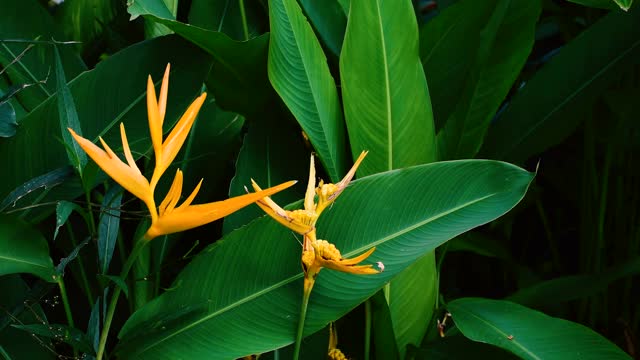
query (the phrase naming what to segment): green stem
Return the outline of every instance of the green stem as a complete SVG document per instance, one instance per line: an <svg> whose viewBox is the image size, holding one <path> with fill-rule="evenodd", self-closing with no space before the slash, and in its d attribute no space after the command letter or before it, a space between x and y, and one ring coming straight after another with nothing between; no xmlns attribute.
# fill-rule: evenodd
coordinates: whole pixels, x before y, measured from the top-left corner
<svg viewBox="0 0 640 360"><path fill-rule="evenodd" d="M364 358L366 360L370 359L371 335L372 321L372 317L371 302L369 298L365 302L365 327Z"/></svg>
<svg viewBox="0 0 640 360"><path fill-rule="evenodd" d="M91 205L90 190L86 190L85 191L85 198L87 205L88 215L90 228L92 237L95 237L96 233L96 227L95 222L93 216ZM86 189L86 185L85 188Z"/></svg>
<svg viewBox="0 0 640 360"><path fill-rule="evenodd" d="M313 288L313 280L310 281L310 285L307 284L307 280L305 277L305 285L303 295L298 325L296 334L296 338L294 351L293 360L298 360L301 346L301 342L303 337L303 333L306 316L307 308L312 288Z"/></svg>
<svg viewBox="0 0 640 360"><path fill-rule="evenodd" d="M243 29L245 40L245 41L249 40L249 33L246 15L244 3L244 0L239 0L240 13L241 15Z"/></svg>
<svg viewBox="0 0 640 360"><path fill-rule="evenodd" d="M107 312L104 325L101 334L97 353L96 360L101 360L104 354L107 339L110 327L112 322L119 296L121 292L121 288L116 286L113 293ZM126 262L120 275L123 280L126 278L140 252L144 247L146 245L147 241L143 239L139 239L136 243Z"/></svg>
<svg viewBox="0 0 640 360"><path fill-rule="evenodd" d="M93 307L94 303L93 295L91 289L86 272L82 256L79 252L77 257L79 268L81 282L90 305L90 307ZM66 225L73 248L75 248L78 246L72 227L68 221L65 225Z"/></svg>
<svg viewBox="0 0 640 360"><path fill-rule="evenodd" d="M68 298L64 281L62 276L59 276L57 281L60 291L61 297L63 304L68 324L71 328L75 328L75 326ZM77 357L78 353L74 346L74 356Z"/></svg>
<svg viewBox="0 0 640 360"><path fill-rule="evenodd" d="M64 281L62 276L58 276L58 282L57 282L60 290L62 302L63 302L65 312L67 320L68 323L70 327L75 327L69 302L68 298Z"/></svg>

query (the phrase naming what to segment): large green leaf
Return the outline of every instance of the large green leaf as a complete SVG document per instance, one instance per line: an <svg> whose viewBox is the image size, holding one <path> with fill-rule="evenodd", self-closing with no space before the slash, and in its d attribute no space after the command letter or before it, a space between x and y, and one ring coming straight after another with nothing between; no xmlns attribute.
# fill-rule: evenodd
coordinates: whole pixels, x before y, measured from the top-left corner
<svg viewBox="0 0 640 360"><path fill-rule="evenodd" d="M540 1L528 1L523 5L520 1L500 0L493 2L468 0L459 2L445 10L465 13L463 14L491 11L486 23L477 31L464 34L464 40L452 39L439 39L439 41L451 41L461 47L472 45L475 50L460 94L452 95L456 101L455 108L438 134L438 143L439 159L471 158L476 154L482 144L486 131L493 116L513 85L533 46L536 23L541 10ZM435 51L429 55L433 61L446 62L455 59L453 55L464 51L456 49L451 53ZM463 22L468 18L473 20L474 16L463 15L456 19ZM428 75L437 71L430 72L431 62L424 64ZM439 92L440 88L431 87L431 93ZM453 28L465 28L455 23L450 25ZM437 85L445 85L441 81Z"/></svg>
<svg viewBox="0 0 640 360"><path fill-rule="evenodd" d="M345 113L352 153L356 157L364 150L370 150L367 160L360 166L359 175L365 175L420 164L436 160L433 119L427 84L418 53L418 34L416 20L410 0L375 0L370 2L360 1L352 3L344 42L340 58L340 70Z"/></svg>
<svg viewBox="0 0 640 360"><path fill-rule="evenodd" d="M511 302L476 298L462 298L451 302L446 306L452 315L456 325L465 336L473 340L488 343L510 351L524 359L579 359L583 360L594 359L632 359L628 355L606 339L585 326L565 320L551 317L539 312Z"/></svg>
<svg viewBox="0 0 640 360"><path fill-rule="evenodd" d="M618 80L624 73L640 62L640 8L635 8L628 13L618 11L612 12L584 32L560 50L559 54L543 67L513 98L510 104L489 130L486 140L480 153L481 157L522 161L560 142L573 131L583 118L582 111L588 111L598 96L606 91L609 84Z"/></svg>
<svg viewBox="0 0 640 360"><path fill-rule="evenodd" d="M528 287L519 290L506 299L527 306L538 308L543 308L548 305L554 305L595 295L606 290L611 283L622 278L636 275L640 273L640 256L636 258L607 270L599 274L585 275L587 274L559 277L538 283Z"/></svg>
<svg viewBox="0 0 640 360"><path fill-rule="evenodd" d="M437 157L436 152L433 118L427 84L419 62L417 27L410 1L377 1L352 3L340 63L345 110L352 153L356 155L363 150L370 150L369 155L359 169L359 176L435 161ZM401 274L385 289L392 323L400 358L404 357L406 345L410 343L419 344L425 332L434 307L437 289L434 253L430 253L411 265L412 270L408 270Z"/></svg>
<svg viewBox="0 0 640 360"><path fill-rule="evenodd" d="M55 272L52 260L51 260L47 243L43 236L36 230L16 218L5 215L0 215L0 276L8 274L21 273L30 273L36 275L49 282L55 282Z"/></svg>
<svg viewBox="0 0 640 360"><path fill-rule="evenodd" d="M210 64L210 58L196 47L175 36L169 36L140 43L121 51L102 62L93 70L84 73L68 84L73 96L84 136L95 141L99 135L117 152L121 149L119 122L124 123L134 157L138 158L150 149L145 97L147 76L151 74L158 83L168 62L172 62L172 73L170 83L170 93L165 124L165 130L172 126L200 90ZM67 161L61 138L56 106L57 96L52 96L38 108L30 113L21 121L16 135L0 143L0 158L4 162L3 180L0 184L0 198L4 198L10 191L31 179L66 165ZM72 199L82 192L79 184L65 183L51 190L53 199Z"/></svg>
<svg viewBox="0 0 640 360"><path fill-rule="evenodd" d="M243 1L233 0L193 0L189 13L189 24L213 31L225 33L234 40L245 41L257 36L261 34L264 27L265 16L258 1L252 0Z"/></svg>
<svg viewBox="0 0 640 360"><path fill-rule="evenodd" d="M393 329L401 360L403 358L409 344L418 345L422 342L434 312L437 299L438 287L438 274L436 268L435 253L431 252L411 265L390 283L389 292L389 306L393 325Z"/></svg>
<svg viewBox="0 0 640 360"><path fill-rule="evenodd" d="M214 95L219 106L226 110L246 114L260 111L269 94L269 90L266 67L268 35L263 35L248 41L243 42L235 41L225 34L178 22L161 0L135 0L128 8L128 12L132 15L132 19L141 16L166 26L173 31L208 52L214 58L214 63L211 75L211 79L207 82Z"/></svg>
<svg viewBox="0 0 640 360"><path fill-rule="evenodd" d="M22 91L17 95L26 110L31 111L56 91L57 76L52 65L54 61L54 50L51 43L47 44L52 38L58 41L66 40L60 31L58 31L52 18L44 7L34 0L4 0L0 14L0 32L3 40L22 40L27 41L39 39L43 42L38 44L0 42L0 63L7 73L13 85L36 84ZM60 50L65 74L70 80L86 69L81 59L70 46L63 46ZM7 66L30 46L32 46L14 65Z"/></svg>
<svg viewBox="0 0 640 360"><path fill-rule="evenodd" d="M377 174L354 182L318 223L319 237L332 240L348 258L374 246L378 249L366 262L384 261L385 271L377 275L359 276L324 270L317 279L307 313L305 334L309 335L343 315L370 296L417 259L454 236L492 220L509 211L523 196L534 175L509 164L491 161L470 160L437 163ZM180 357L189 358L227 359L278 348L293 342L302 293L302 272L300 266L300 245L292 237L290 231L271 219L263 217L231 233L206 249L191 262L176 279L173 290L164 294L133 315L120 333L121 343L117 351L122 358L142 358L165 359Z"/></svg>
<svg viewBox="0 0 640 360"><path fill-rule="evenodd" d="M344 125L335 83L320 45L296 0L270 0L269 4L271 31L271 39L269 47L268 72L272 85L296 118L308 136L328 174L333 182L338 182L345 172Z"/></svg>

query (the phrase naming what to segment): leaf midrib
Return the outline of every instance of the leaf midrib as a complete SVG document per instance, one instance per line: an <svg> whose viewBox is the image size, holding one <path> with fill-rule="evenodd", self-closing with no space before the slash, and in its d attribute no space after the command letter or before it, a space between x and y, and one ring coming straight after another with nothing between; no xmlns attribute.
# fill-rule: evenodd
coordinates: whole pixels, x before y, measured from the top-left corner
<svg viewBox="0 0 640 360"><path fill-rule="evenodd" d="M385 80L385 89L387 114L387 126L388 158L387 160L388 166L387 170L393 170L393 133L392 122L391 99L390 88L389 69L387 53L387 48L383 28L383 24L381 16L380 0L376 0L376 7L381 43L381 49L383 57L383 61Z"/></svg>
<svg viewBox="0 0 640 360"><path fill-rule="evenodd" d="M185 331L217 316L227 311L237 307L272 291L295 281L303 277L303 273L299 273L291 277L285 279L259 291L254 293L249 296L240 299L210 314L203 317L199 320L195 321L190 324L175 331L145 347L138 353L142 353L155 346ZM365 246L358 248L343 254L344 257L351 257L368 249L374 246L378 246L384 243L418 228L464 208L470 206L499 194L499 192L494 192L484 196L471 200L438 214L389 235L377 241L370 243Z"/></svg>
<svg viewBox="0 0 640 360"><path fill-rule="evenodd" d="M14 262L27 264L35 266L46 269L48 269L49 268L45 265L40 264L32 262L18 258L16 258L0 255L0 260L5 260L10 262Z"/></svg>

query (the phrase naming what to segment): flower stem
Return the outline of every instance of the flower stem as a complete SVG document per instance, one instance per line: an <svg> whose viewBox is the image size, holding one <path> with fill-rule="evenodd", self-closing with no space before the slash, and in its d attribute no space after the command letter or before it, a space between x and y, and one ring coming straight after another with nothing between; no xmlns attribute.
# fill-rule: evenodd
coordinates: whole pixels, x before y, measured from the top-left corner
<svg viewBox="0 0 640 360"><path fill-rule="evenodd" d="M96 360L101 360L104 354L107 339L109 331L113 318L121 290L121 288L116 286L112 295L107 312L104 325L101 334L97 353ZM120 275L123 280L126 280L126 278L140 252L144 247L146 245L147 241L143 239L139 239L136 243L126 262Z"/></svg>
<svg viewBox="0 0 640 360"><path fill-rule="evenodd" d="M68 324L70 328L74 328L75 326L68 298L64 281L62 275L60 275L57 282L60 290L61 298L64 308ZM78 352L74 346L74 356L78 357Z"/></svg>
<svg viewBox="0 0 640 360"><path fill-rule="evenodd" d="M370 360L371 335L372 317L371 300L367 299L365 302L365 337L364 360Z"/></svg>
<svg viewBox="0 0 640 360"><path fill-rule="evenodd" d="M303 337L303 333L306 316L307 308L310 296L314 283L314 279L308 279L305 275L304 284L304 288L302 302L300 312L299 320L296 334L296 338L294 351L293 360L298 360L301 346L301 342Z"/></svg>

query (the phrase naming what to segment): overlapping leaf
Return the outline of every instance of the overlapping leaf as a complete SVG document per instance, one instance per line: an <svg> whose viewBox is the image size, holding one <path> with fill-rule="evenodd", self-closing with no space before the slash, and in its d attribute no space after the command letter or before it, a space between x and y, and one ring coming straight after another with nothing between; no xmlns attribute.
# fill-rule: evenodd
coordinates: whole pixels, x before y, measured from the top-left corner
<svg viewBox="0 0 640 360"><path fill-rule="evenodd" d="M289 231L269 218L262 218L231 233L222 240L206 249L187 266L175 281L174 288L135 313L120 334L121 342L117 351L122 358L141 358L166 359L179 357L190 358L228 359L277 348L293 342L302 291L302 273L299 262L300 247ZM361 253L372 246L378 247L369 261L384 261L385 271L378 275L358 276L325 270L319 276L312 295L307 316L305 334L309 335L343 315L376 291L397 274L427 252L458 234L494 219L510 209L522 198L533 175L517 167L499 162L470 160L432 164L374 175L354 182L318 224L319 237L330 239L342 249L345 257Z"/></svg>
<svg viewBox="0 0 640 360"><path fill-rule="evenodd" d="M359 175L367 175L383 171L435 161L435 148L433 119L427 84L418 54L418 34L416 20L410 1L392 1L377 0L369 2L352 2L340 60L340 72L345 113L352 153L356 158L362 150L373 150L359 169Z"/></svg>
<svg viewBox="0 0 640 360"><path fill-rule="evenodd" d="M524 161L530 156L538 153L559 142L572 133L584 117L581 112L590 109L596 98L606 90L608 85L614 82L640 62L640 8L636 7L628 13L620 11L612 12L593 25L568 44L531 79L513 99L505 111L490 128L480 154L484 157L514 161Z"/></svg>
<svg viewBox="0 0 640 360"><path fill-rule="evenodd" d="M268 74L273 86L305 131L333 182L338 182L345 173L344 130L343 119L335 83L328 66L325 55L310 25L304 16L300 7L295 0L273 0L269 2L271 30L271 39L269 47Z"/></svg>
<svg viewBox="0 0 640 360"><path fill-rule="evenodd" d="M476 298L462 298L449 303L447 306L457 326L463 334L474 341L485 342L512 352L524 359L585 359L632 359L616 346L592 330L582 325L565 320L551 317L539 312L511 302Z"/></svg>

